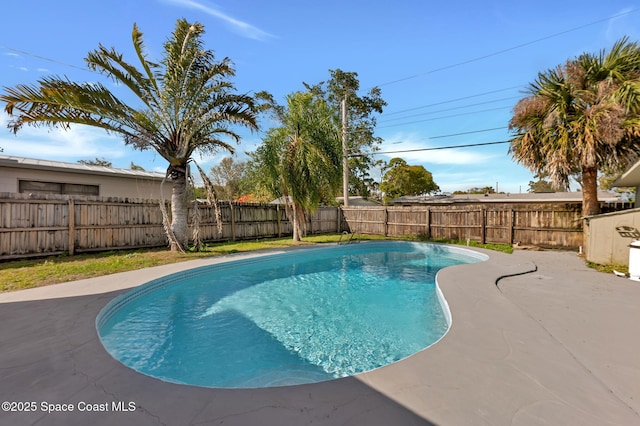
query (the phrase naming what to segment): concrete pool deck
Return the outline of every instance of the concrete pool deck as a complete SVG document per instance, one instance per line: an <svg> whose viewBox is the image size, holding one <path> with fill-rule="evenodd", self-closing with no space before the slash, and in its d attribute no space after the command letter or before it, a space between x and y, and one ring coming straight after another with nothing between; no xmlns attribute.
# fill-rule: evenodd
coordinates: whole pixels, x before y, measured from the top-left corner
<svg viewBox="0 0 640 426"><path fill-rule="evenodd" d="M101 345L95 330L95 316L108 301L128 288L166 274L214 262L244 257L239 255L188 262L0 295L0 400L16 403L13 408L35 408L28 413L0 411L0 425L253 425L262 424L285 425L319 424L324 425L485 425L625 425L640 424L640 283L590 270L575 253L550 251L517 251L511 255L477 249L490 256L489 262L451 267L438 274L438 281L451 310L453 322L450 332L437 344L400 362L364 374L323 383L268 389L231 390L202 388L166 383L137 373L111 358Z"/></svg>

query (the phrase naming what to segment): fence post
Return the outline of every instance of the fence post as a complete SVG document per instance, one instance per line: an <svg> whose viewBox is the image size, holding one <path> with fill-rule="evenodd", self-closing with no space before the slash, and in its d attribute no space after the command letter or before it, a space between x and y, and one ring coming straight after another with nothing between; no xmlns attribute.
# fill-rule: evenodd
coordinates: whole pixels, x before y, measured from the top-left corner
<svg viewBox="0 0 640 426"><path fill-rule="evenodd" d="M337 233L341 233L341 224L342 220L341 219L342 214L342 210L338 205L336 208L335 206L336 212L336 227Z"/></svg>
<svg viewBox="0 0 640 426"><path fill-rule="evenodd" d="M481 210L481 244L486 244L486 209L483 207Z"/></svg>
<svg viewBox="0 0 640 426"><path fill-rule="evenodd" d="M73 199L69 199L68 202L68 252L70 256L73 256L75 252L75 204Z"/></svg>
<svg viewBox="0 0 640 426"><path fill-rule="evenodd" d="M235 210L232 202L229 202L230 209L231 225L231 235L232 241L236 241L236 231L235 214Z"/></svg>
<svg viewBox="0 0 640 426"><path fill-rule="evenodd" d="M431 209L428 207L427 206L426 213L426 237L427 239L431 239Z"/></svg>
<svg viewBox="0 0 640 426"><path fill-rule="evenodd" d="M508 224L508 239L507 243L510 245L513 244L514 234L514 211L513 209L509 209Z"/></svg>
<svg viewBox="0 0 640 426"><path fill-rule="evenodd" d="M384 211L384 236L387 237L388 235L388 206L385 206Z"/></svg>
<svg viewBox="0 0 640 426"><path fill-rule="evenodd" d="M281 238L281 224L280 211L279 204L276 204L276 208L277 224L277 232L278 238Z"/></svg>

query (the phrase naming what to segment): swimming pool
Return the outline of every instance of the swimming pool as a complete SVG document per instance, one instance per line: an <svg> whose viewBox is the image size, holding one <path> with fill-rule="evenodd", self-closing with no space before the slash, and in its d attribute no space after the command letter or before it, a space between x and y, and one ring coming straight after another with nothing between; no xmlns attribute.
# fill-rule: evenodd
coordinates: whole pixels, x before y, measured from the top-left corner
<svg viewBox="0 0 640 426"><path fill-rule="evenodd" d="M366 242L366 243L298 250L293 252L222 263L188 270L151 281L112 300L97 316L96 326L103 345L113 357L136 371L167 381L208 387L241 388L281 386L324 381L368 371L400 360L433 344L445 334L451 322L435 283L436 273L444 267L487 260L485 255L461 248L434 244L402 242Z"/></svg>

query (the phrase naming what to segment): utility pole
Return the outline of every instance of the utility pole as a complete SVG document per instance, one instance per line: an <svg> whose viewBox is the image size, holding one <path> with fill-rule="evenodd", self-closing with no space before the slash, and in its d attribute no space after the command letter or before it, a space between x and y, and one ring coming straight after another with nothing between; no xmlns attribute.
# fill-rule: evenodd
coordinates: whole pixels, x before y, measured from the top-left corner
<svg viewBox="0 0 640 426"><path fill-rule="evenodd" d="M348 194L349 174L348 158L347 135L347 118L346 97L346 93L341 103L342 115L342 140L343 162L343 192L344 206L347 207L349 206Z"/></svg>

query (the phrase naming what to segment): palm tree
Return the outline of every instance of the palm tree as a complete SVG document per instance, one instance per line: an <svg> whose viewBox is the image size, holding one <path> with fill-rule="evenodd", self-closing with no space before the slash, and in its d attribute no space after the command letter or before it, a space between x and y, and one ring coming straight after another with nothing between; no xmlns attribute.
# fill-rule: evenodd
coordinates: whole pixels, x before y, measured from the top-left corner
<svg viewBox="0 0 640 426"><path fill-rule="evenodd" d="M306 223L310 213L317 209L323 197L333 197L338 189L341 181L341 148L337 124L332 120L334 115L330 107L321 99L316 98L313 94L300 92L287 96L287 107L273 106L281 125L268 131L261 147L252 155L253 161L259 163L258 167L263 169L262 175L272 194L276 196L283 196L286 201L287 212L293 224L293 240L299 242L306 229Z"/></svg>
<svg viewBox="0 0 640 426"><path fill-rule="evenodd" d="M607 54L603 51L598 55L584 54L562 66L539 73L538 78L528 88L529 95L517 103L509 127L517 133L511 140L510 152L518 162L538 173L546 173L558 189L568 189L570 176L577 175L582 184L584 216L600 213L597 197L597 173L604 168L618 168L640 150L636 137L640 134L640 47L623 37Z"/></svg>
<svg viewBox="0 0 640 426"><path fill-rule="evenodd" d="M6 88L0 99L7 103L5 111L13 117L8 126L16 133L25 125L68 128L72 124L81 124L99 128L123 136L125 143L141 150L152 149L168 161L167 176L172 180L171 223L165 227L173 250L183 250L188 242L187 207L186 192L188 165L196 151L207 155L221 149L233 152L233 147L222 139L230 139L238 142L241 137L229 127L236 124L257 130L256 110L252 96L235 93L235 88L229 80L235 73L229 57L217 62L212 51L204 49L202 38L204 27L198 23L192 24L183 19L177 21L174 32L164 45L164 56L160 64L148 60L142 34L134 23L132 38L140 69L125 61L122 55L101 45L84 59L90 69L105 75L130 91L142 104L138 108L128 105L100 83L77 83L61 77L46 77L34 85L19 85L14 88Z"/></svg>

